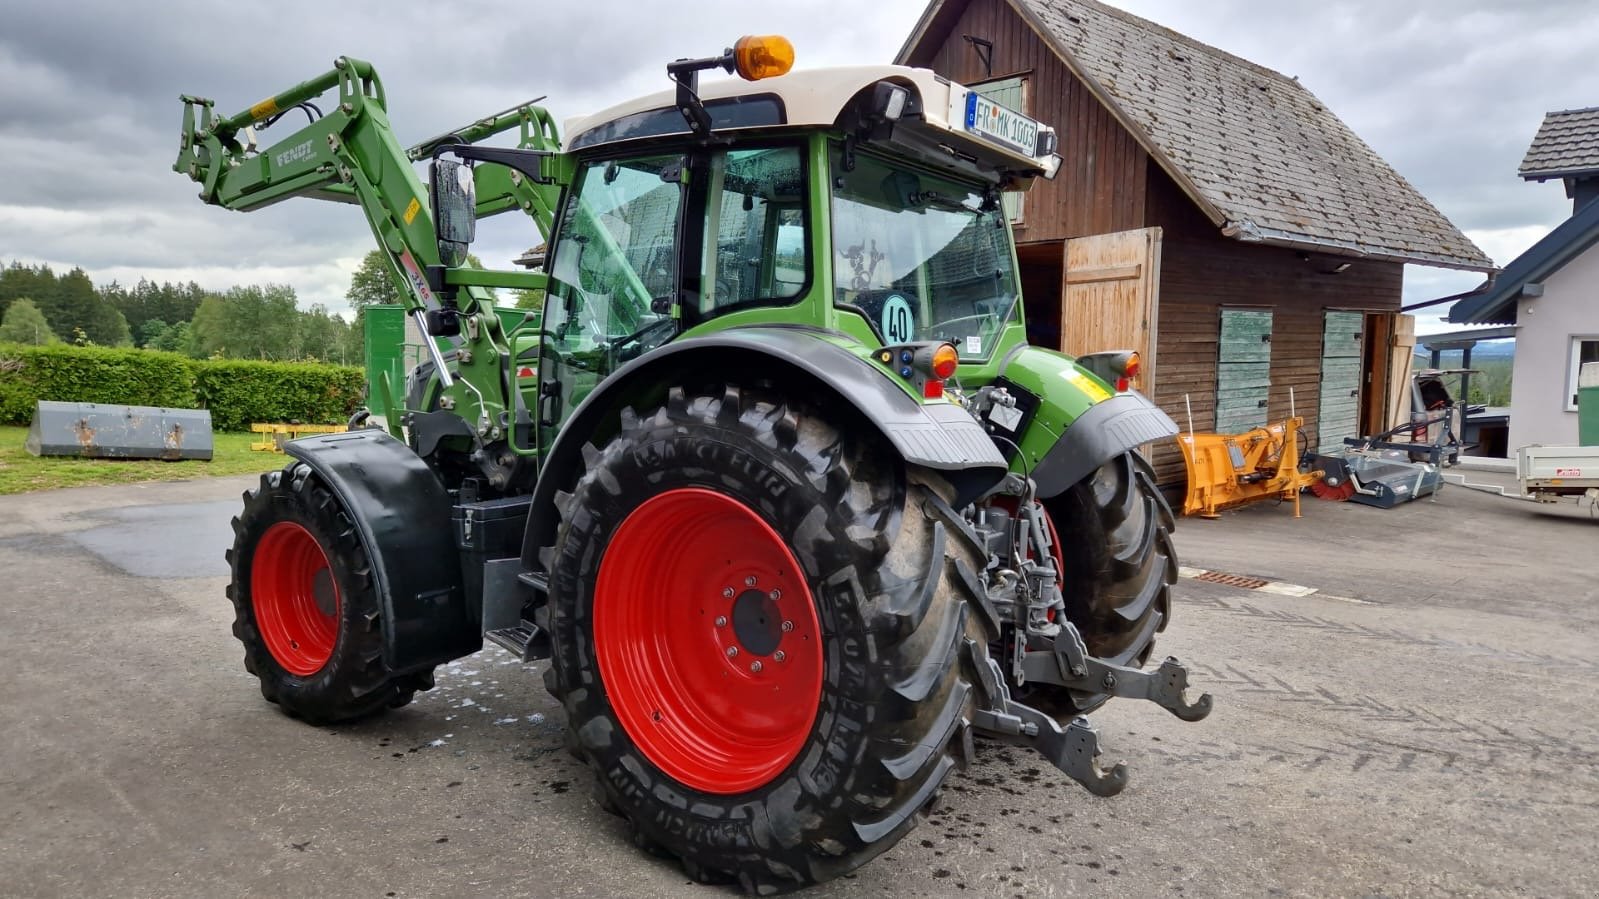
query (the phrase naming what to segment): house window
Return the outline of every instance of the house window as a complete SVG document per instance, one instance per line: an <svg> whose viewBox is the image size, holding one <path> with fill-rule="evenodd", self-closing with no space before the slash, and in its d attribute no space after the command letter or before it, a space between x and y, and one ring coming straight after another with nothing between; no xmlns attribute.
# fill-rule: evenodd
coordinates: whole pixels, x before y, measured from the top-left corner
<svg viewBox="0 0 1599 899"><path fill-rule="evenodd" d="M983 96L1024 115L1030 114L1027 105L1027 79L1018 76L972 85L972 89ZM1007 217L1012 225L1023 225L1023 210L1024 194L1020 192L1005 192L1002 196L1002 201Z"/></svg>
<svg viewBox="0 0 1599 899"><path fill-rule="evenodd" d="M1571 338L1570 362L1566 387L1566 411L1577 412L1579 374L1584 363L1599 363L1599 336L1575 336Z"/></svg>

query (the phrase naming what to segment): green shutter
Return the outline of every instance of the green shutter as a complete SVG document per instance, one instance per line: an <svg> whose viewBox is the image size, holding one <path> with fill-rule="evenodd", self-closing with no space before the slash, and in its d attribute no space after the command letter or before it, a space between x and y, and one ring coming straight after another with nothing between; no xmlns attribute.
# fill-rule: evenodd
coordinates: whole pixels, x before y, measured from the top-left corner
<svg viewBox="0 0 1599 899"><path fill-rule="evenodd" d="M1245 309L1221 309L1220 346L1217 371L1216 432L1226 434L1240 433L1266 423L1270 382L1272 314L1269 310Z"/></svg>
<svg viewBox="0 0 1599 899"><path fill-rule="evenodd" d="M1321 370L1321 387L1316 432L1318 452L1329 452L1343 447L1343 437L1358 436L1360 378L1363 358L1362 345L1365 318L1362 312L1325 312Z"/></svg>

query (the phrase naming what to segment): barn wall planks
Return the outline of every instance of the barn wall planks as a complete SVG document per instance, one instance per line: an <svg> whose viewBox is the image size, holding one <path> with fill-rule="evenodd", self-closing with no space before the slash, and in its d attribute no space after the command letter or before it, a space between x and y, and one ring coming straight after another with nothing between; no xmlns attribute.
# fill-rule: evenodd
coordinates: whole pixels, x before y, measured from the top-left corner
<svg viewBox="0 0 1599 899"><path fill-rule="evenodd" d="M1350 258L1310 254L1307 262L1297 251L1226 239L1030 27L1004 0L973 0L955 15L956 3L931 31L943 37L913 50L906 61L967 84L1020 75L1026 77L1027 114L1055 126L1062 134L1062 169L1054 182L1039 181L1028 194L1024 224L1016 229L1029 316L1038 316L1036 342L1057 347L1059 322L1061 240L1146 227L1163 228L1154 360L1160 369L1153 398L1186 429L1185 393L1192 396L1194 426L1202 431L1214 428L1221 306L1262 306L1274 312L1268 416L1274 420L1289 416L1289 389L1293 389L1296 409L1314 430L1319 406L1324 314L1329 309L1393 312L1399 308L1403 266L1355 259L1346 272L1330 275L1331 267ZM1180 485L1186 475L1174 442L1155 449L1153 458L1162 485ZM986 71L975 46L965 36L992 42L991 69Z"/></svg>
<svg viewBox="0 0 1599 899"><path fill-rule="evenodd" d="M1027 115L1054 126L1061 135L1062 168L1054 182L1038 181L1027 194L1023 224L1016 229L1017 242L1051 241L1142 227L1149 156L1096 98L1078 81L1042 39L1002 0L972 0L940 46L919 48L909 57L909 64L931 68L958 83L969 84L1021 75L1026 79ZM975 46L963 38L967 35L992 42L991 71L986 71Z"/></svg>
<svg viewBox="0 0 1599 899"><path fill-rule="evenodd" d="M1271 373L1267 420L1279 420L1290 415L1290 389L1294 408L1305 420L1310 435L1317 433L1326 310L1398 311L1404 270L1400 264L1355 260L1345 272L1333 274L1334 265L1352 260L1312 253L1307 260L1297 251L1222 238L1163 172L1152 168L1148 224L1164 227L1157 351L1161 374L1154 399L1186 429L1185 394L1191 396L1195 429L1203 432L1214 428L1221 306L1258 306L1272 309ZM1161 484L1182 483L1185 469L1174 446L1159 448L1154 459Z"/></svg>

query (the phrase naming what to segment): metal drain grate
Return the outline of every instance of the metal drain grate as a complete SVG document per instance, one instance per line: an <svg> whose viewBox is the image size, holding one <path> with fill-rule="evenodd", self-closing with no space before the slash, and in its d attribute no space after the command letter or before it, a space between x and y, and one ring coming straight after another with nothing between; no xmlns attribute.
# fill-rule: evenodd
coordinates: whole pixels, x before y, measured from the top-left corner
<svg viewBox="0 0 1599 899"><path fill-rule="evenodd" d="M1196 576L1194 580L1220 584L1246 589L1257 589L1268 584L1268 580L1213 571L1207 571Z"/></svg>

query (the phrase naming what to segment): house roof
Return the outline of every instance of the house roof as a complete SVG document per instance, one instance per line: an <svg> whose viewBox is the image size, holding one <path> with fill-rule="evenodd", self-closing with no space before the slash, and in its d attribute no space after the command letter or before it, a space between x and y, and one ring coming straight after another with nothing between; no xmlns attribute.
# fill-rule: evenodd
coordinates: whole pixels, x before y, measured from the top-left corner
<svg viewBox="0 0 1599 899"><path fill-rule="evenodd" d="M1547 113L1518 170L1524 180L1542 180L1580 175L1599 175L1599 107L1558 111Z"/></svg>
<svg viewBox="0 0 1599 899"><path fill-rule="evenodd" d="M1437 209L1296 80L1094 0L1007 0L1227 237L1340 254L1491 272L1494 263ZM904 63L917 58L917 50L939 46L958 19L967 0L933 0L897 58Z"/></svg>
<svg viewBox="0 0 1599 899"><path fill-rule="evenodd" d="M1459 300L1451 308L1448 318L1450 322L1469 324L1515 324L1517 317L1517 300L1524 295L1526 286L1540 283L1599 242L1599 202L1591 202L1506 266L1482 293Z"/></svg>

